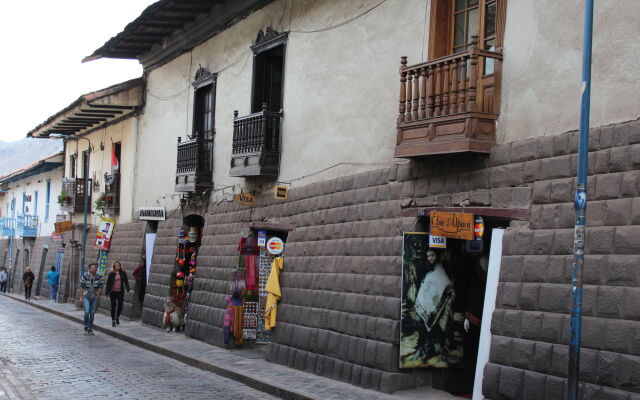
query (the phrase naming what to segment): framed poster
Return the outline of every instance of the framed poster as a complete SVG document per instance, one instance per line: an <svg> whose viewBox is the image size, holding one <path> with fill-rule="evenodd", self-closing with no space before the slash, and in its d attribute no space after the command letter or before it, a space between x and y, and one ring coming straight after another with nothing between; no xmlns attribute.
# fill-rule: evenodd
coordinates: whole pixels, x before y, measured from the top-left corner
<svg viewBox="0 0 640 400"><path fill-rule="evenodd" d="M454 322L453 302L456 296L452 280L449 276L436 250L429 248L429 234L420 232L404 232L403 237L403 272L401 302L400 352L399 368L431 367L436 368L445 368L461 366L463 351L462 337L458 328L462 321Z"/></svg>

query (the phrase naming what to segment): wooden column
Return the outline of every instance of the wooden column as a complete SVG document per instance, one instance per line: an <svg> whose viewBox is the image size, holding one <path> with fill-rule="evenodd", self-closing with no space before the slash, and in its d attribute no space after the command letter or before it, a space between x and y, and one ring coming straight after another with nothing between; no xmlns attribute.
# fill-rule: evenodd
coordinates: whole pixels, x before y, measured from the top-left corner
<svg viewBox="0 0 640 400"><path fill-rule="evenodd" d="M405 113L406 91L406 72L404 69L407 63L407 57L401 57L400 76L400 88L399 105L399 109L398 122L405 122Z"/></svg>
<svg viewBox="0 0 640 400"><path fill-rule="evenodd" d="M420 97L420 106L419 119L423 119L427 118L426 107L427 85L427 69L428 68L424 67L420 69L421 82Z"/></svg>
<svg viewBox="0 0 640 400"><path fill-rule="evenodd" d="M468 101L467 112L477 112L477 91L478 69L478 36L472 36L471 46L470 53L470 75L468 91Z"/></svg>

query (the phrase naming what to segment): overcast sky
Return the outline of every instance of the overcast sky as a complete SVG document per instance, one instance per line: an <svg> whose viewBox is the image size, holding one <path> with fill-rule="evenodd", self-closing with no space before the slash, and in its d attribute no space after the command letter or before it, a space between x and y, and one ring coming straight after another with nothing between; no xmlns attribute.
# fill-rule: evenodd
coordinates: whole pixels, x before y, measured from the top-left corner
<svg viewBox="0 0 640 400"><path fill-rule="evenodd" d="M26 137L27 132L74 101L82 94L101 89L142 75L142 69L137 60L122 60L102 59L82 64L81 60L103 45L108 39L122 31L127 24L137 18L148 5L153 4L155 0L34 0L30 1L2 1L0 5L0 141L14 141Z"/></svg>

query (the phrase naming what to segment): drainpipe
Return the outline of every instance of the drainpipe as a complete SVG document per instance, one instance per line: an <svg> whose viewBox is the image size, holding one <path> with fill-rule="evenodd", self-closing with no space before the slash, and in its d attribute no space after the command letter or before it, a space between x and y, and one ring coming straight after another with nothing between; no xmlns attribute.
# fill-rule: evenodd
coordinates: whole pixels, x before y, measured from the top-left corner
<svg viewBox="0 0 640 400"><path fill-rule="evenodd" d="M585 9L583 50L581 108L578 162L577 190L574 199L574 207L576 211L574 242L574 257L572 279L572 305L570 335L567 400L574 400L578 399L579 385L581 326L583 291L583 276L587 196L588 149L591 73L592 40L593 20L593 0L585 0Z"/></svg>

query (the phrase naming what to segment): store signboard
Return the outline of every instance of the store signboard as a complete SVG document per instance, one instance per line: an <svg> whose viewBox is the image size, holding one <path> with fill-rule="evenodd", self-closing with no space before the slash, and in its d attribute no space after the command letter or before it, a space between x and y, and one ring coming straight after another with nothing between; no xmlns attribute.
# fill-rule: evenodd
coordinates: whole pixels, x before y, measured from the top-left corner
<svg viewBox="0 0 640 400"><path fill-rule="evenodd" d="M433 211L430 215L430 231L431 235L447 237L453 239L474 240L474 215L469 213L441 212Z"/></svg>
<svg viewBox="0 0 640 400"><path fill-rule="evenodd" d="M260 247L265 247L266 245L266 236L267 232L264 230L259 230L258 233L257 246Z"/></svg>
<svg viewBox="0 0 640 400"><path fill-rule="evenodd" d="M105 250L101 250L99 251L98 260L98 273L101 275L106 275L107 273L108 253L109 252Z"/></svg>
<svg viewBox="0 0 640 400"><path fill-rule="evenodd" d="M288 198L288 187L283 185L277 185L276 187L275 194L275 198L284 200Z"/></svg>
<svg viewBox="0 0 640 400"><path fill-rule="evenodd" d="M429 238L429 247L432 248L437 248L446 249L446 237L430 235Z"/></svg>
<svg viewBox="0 0 640 400"><path fill-rule="evenodd" d="M166 213L164 207L140 207L139 212L139 220L149 220L162 221L166 220Z"/></svg>
<svg viewBox="0 0 640 400"><path fill-rule="evenodd" d="M72 221L61 221L63 222L58 222L54 223L56 233L60 233L70 231L74 230L73 229L73 225Z"/></svg>
<svg viewBox="0 0 640 400"><path fill-rule="evenodd" d="M284 249L284 244L283 240L277 237L272 237L267 243L266 247L268 252L273 255L278 255L282 253Z"/></svg>
<svg viewBox="0 0 640 400"><path fill-rule="evenodd" d="M110 246L110 243L116 221L112 219L102 217L100 223L95 242L94 247L100 250L108 250Z"/></svg>
<svg viewBox="0 0 640 400"><path fill-rule="evenodd" d="M246 206L251 206L255 204L255 197L250 193L248 193L244 192L246 193L241 193L236 195L234 199L236 203Z"/></svg>

